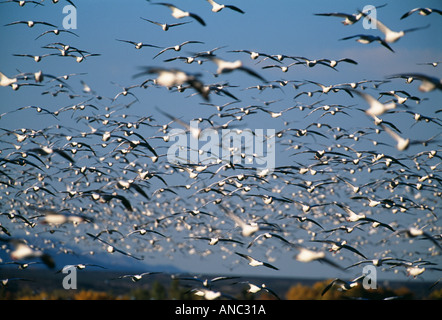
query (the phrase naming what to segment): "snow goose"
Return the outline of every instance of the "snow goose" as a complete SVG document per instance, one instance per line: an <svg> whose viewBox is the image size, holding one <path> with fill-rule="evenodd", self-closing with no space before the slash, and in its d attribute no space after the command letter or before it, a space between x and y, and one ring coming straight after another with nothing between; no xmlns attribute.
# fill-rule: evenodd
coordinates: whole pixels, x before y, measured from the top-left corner
<svg viewBox="0 0 442 320"><path fill-rule="evenodd" d="M383 114L389 110L396 108L396 103L392 102L384 104L380 102L376 99L367 93L352 89L347 89L350 91L355 93L361 97L369 104L369 108L365 111L366 114L373 117L375 116L379 116Z"/></svg>
<svg viewBox="0 0 442 320"><path fill-rule="evenodd" d="M427 16L434 12L435 13L439 13L437 14L442 15L442 10L430 8L415 8L411 10L402 15L400 19L402 19L401 20L406 18L412 14L416 12L417 12L422 16Z"/></svg>
<svg viewBox="0 0 442 320"><path fill-rule="evenodd" d="M317 260L321 262L324 262L338 269L344 269L332 261L325 257L325 253L322 251L314 251L306 248L300 247L299 248L299 252L295 257L296 260L300 262L304 262L305 263Z"/></svg>
<svg viewBox="0 0 442 320"><path fill-rule="evenodd" d="M166 23L162 23L154 21L140 17L141 19L151 23L157 25L161 27L163 31L168 31L170 28L186 24L191 23L191 21L179 23L170 24Z"/></svg>
<svg viewBox="0 0 442 320"><path fill-rule="evenodd" d="M409 146L410 145L410 141L408 138L406 139L403 138L398 134L389 128L382 124L380 124L383 129L397 142L396 148L400 151L406 150Z"/></svg>
<svg viewBox="0 0 442 320"><path fill-rule="evenodd" d="M386 41L378 36L369 35L363 34L359 34L351 36L350 36L339 39L340 40L347 40L355 38L357 38L356 41L363 44L368 44L374 42L378 42L382 45L388 49L392 52L394 52L394 50L390 47Z"/></svg>
<svg viewBox="0 0 442 320"><path fill-rule="evenodd" d="M191 277L178 277L174 276L173 279L176 280L195 281L199 282L200 283L206 288L212 288L212 287L215 282L228 280L232 279L236 279L239 277L231 276L222 276L211 278L212 279L204 278L204 279L196 277L197 276Z"/></svg>
<svg viewBox="0 0 442 320"><path fill-rule="evenodd" d="M24 7L27 3L32 3L36 5L44 6L43 4L37 1L20 0L8 0L0 2L1 3L18 3L20 7Z"/></svg>
<svg viewBox="0 0 442 320"><path fill-rule="evenodd" d="M67 33L77 36L75 37L80 37L77 34L71 31L67 30L57 29L52 29L54 30L49 30L42 33L34 39L36 40L43 36L47 34L52 33L56 35L60 35L58 34L65 32L63 33Z"/></svg>
<svg viewBox="0 0 442 320"><path fill-rule="evenodd" d="M123 275L113 279L113 280L118 279L122 279L129 278L132 280L130 281L136 282L140 281L144 276L149 276L157 274L159 274L162 272L146 272L138 274L133 274Z"/></svg>
<svg viewBox="0 0 442 320"><path fill-rule="evenodd" d="M406 82L409 83L416 79L421 81L422 82L418 89L423 92L429 92L435 90L435 89L442 90L442 79L418 73L405 73L407 74L403 74L393 75L388 78L402 78L406 79Z"/></svg>
<svg viewBox="0 0 442 320"><path fill-rule="evenodd" d="M281 69L281 71L285 73L288 72L289 68L295 65L300 64L304 64L301 62L293 62L288 65L284 66L285 65L269 65L262 67L262 69L277 68Z"/></svg>
<svg viewBox="0 0 442 320"><path fill-rule="evenodd" d="M345 19L341 22L345 25L352 25L358 22L363 16L361 12L350 14L338 12L334 12L332 13L318 13L314 15L319 16L327 16L343 18ZM374 7L377 9L384 7L386 4L383 5Z"/></svg>
<svg viewBox="0 0 442 320"><path fill-rule="evenodd" d="M47 267L52 269L55 268L55 263L52 257L48 254L40 250L34 248L27 244L27 241L23 239L19 239L13 238L14 239L4 238L0 238L0 242L4 242L12 244L13 249L10 253L10 257L14 260L24 260L36 258L39 258Z"/></svg>
<svg viewBox="0 0 442 320"><path fill-rule="evenodd" d="M32 58L35 62L39 62L44 58L48 56L52 56L57 55L59 54L51 53L49 54L40 55L22 54L13 54L13 56L22 57L27 57Z"/></svg>
<svg viewBox="0 0 442 320"><path fill-rule="evenodd" d="M329 240L312 240L312 242L314 242L327 243L332 245L329 251L335 253L341 250L341 249L345 249L355 253L359 255L365 259L367 259L365 255L364 255L359 251L353 247L347 244L347 241L341 241L341 242Z"/></svg>
<svg viewBox="0 0 442 320"><path fill-rule="evenodd" d="M141 49L143 47L147 47L160 48L159 46L148 44L141 42L132 41L128 40L124 40L116 39L118 41L122 42L129 43L135 46L135 49Z"/></svg>
<svg viewBox="0 0 442 320"><path fill-rule="evenodd" d="M277 294L276 293L276 292L266 286L266 284L261 284L260 286L253 284L249 282L238 282L241 283L247 284L248 287L246 292L254 294L263 291L265 291L273 295L277 300L281 300Z"/></svg>
<svg viewBox="0 0 442 320"><path fill-rule="evenodd" d="M232 5L219 4L213 0L207 0L212 6L212 12L219 12L225 8L227 8L240 13L242 14L246 13L244 11L237 7Z"/></svg>
<svg viewBox="0 0 442 320"><path fill-rule="evenodd" d="M16 78L9 78L2 73L0 71L0 86L5 87L5 86L9 86L17 82L18 79Z"/></svg>
<svg viewBox="0 0 442 320"><path fill-rule="evenodd" d="M200 23L201 25L206 26L206 24L204 20L199 16L193 13L185 11L171 4L167 3L152 3L156 5L160 5L168 7L172 12L172 16L177 19L181 19L186 17L190 17L194 19Z"/></svg>
<svg viewBox="0 0 442 320"><path fill-rule="evenodd" d="M230 211L225 210L228 217L234 221L242 230L242 235L246 237L248 237L260 230L260 226L255 222L247 223L240 218L232 212Z"/></svg>
<svg viewBox="0 0 442 320"><path fill-rule="evenodd" d="M441 245L436 238L431 235L423 230L424 229L414 228L416 227L411 227L407 229L403 229L399 230L392 234L392 236L394 235L398 235L405 234L407 237L412 238L421 237L425 239L429 240L435 244L440 250L442 250L442 246Z"/></svg>
<svg viewBox="0 0 442 320"><path fill-rule="evenodd" d="M168 69L156 67L144 67L142 72L133 76L136 77L141 76L147 74L157 74L158 76L156 80L156 84L166 87L170 87L188 84L201 94L204 99L208 100L209 91L205 89L204 84L198 80L198 75L192 75L180 70L176 69Z"/></svg>
<svg viewBox="0 0 442 320"><path fill-rule="evenodd" d="M186 41L180 44L164 48L152 58L154 59L163 53L169 50L173 50L178 52L179 51L183 48L182 47L188 44L200 44L204 43L200 41L196 41L190 40L192 41Z"/></svg>
<svg viewBox="0 0 442 320"><path fill-rule="evenodd" d="M30 20L28 21L17 21L6 24L5 26L9 26L19 24L25 24L30 28L31 28L38 24L45 25L55 28L57 28L58 27L50 23L42 21L34 21Z"/></svg>
<svg viewBox="0 0 442 320"><path fill-rule="evenodd" d="M252 257L248 255L237 252L234 253L238 255L240 255L239 256L248 260L249 261L249 265L254 267L258 266L262 266L276 270L280 270L279 269L272 265L266 262L261 261L257 260Z"/></svg>
<svg viewBox="0 0 442 320"><path fill-rule="evenodd" d="M380 21L374 17L368 16L368 19L372 21L376 26L377 29L381 31L384 35L384 39L383 40L388 43L392 43L396 42L406 34L410 32L416 31L428 28L431 25L428 25L421 27L412 28L404 30L398 31L394 31L390 29L386 26ZM361 12L365 17L367 17L367 13Z"/></svg>
<svg viewBox="0 0 442 320"><path fill-rule="evenodd" d="M350 281L345 281L338 278L335 279L326 286L323 290L321 294L322 296L330 289L334 286L338 286L338 290L341 291L346 291L351 289L359 285L359 283L365 278L365 274Z"/></svg>
<svg viewBox="0 0 442 320"><path fill-rule="evenodd" d="M254 71L249 68L243 66L243 65L242 61L238 60L231 62L233 61L226 61L222 59L218 58L214 56L206 56L210 60L216 64L218 68L217 69L216 73L218 74L229 73L235 70L239 70L245 72L250 75L259 79L264 82L268 82L265 79Z"/></svg>
<svg viewBox="0 0 442 320"><path fill-rule="evenodd" d="M280 239L281 241L287 244L291 245L291 243L280 235L273 233L267 232L262 234L261 234L256 237L248 244L247 248L249 248L260 239L263 238L265 239L276 238Z"/></svg>
<svg viewBox="0 0 442 320"><path fill-rule="evenodd" d="M208 241L208 244L212 246L213 246L219 243L220 242L227 242L236 243L241 245L245 244L243 242L236 240L228 238L214 237L206 237L198 236L195 236L191 237L187 237L190 239L204 240Z"/></svg>

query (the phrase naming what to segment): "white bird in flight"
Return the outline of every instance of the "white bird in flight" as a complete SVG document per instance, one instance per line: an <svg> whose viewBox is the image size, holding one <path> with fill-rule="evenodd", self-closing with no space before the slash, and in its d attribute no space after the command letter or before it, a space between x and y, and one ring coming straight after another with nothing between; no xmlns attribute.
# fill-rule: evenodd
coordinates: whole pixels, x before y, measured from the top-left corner
<svg viewBox="0 0 442 320"><path fill-rule="evenodd" d="M383 129L397 142L396 148L400 151L404 151L405 150L409 147L410 143L410 139L407 138L407 139L402 138L401 136L389 128L382 124L380 124Z"/></svg>
<svg viewBox="0 0 442 320"><path fill-rule="evenodd" d="M16 78L9 78L2 73L0 71L0 86L5 87L5 86L9 86L17 82L18 79Z"/></svg>
<svg viewBox="0 0 442 320"><path fill-rule="evenodd" d="M267 82L264 78L250 68L244 67L242 61L238 60L231 62L233 61L226 61L217 57L213 56L207 56L207 58L216 64L218 68L217 69L216 73L218 74L229 73L235 70L239 70L247 73L252 76L257 78L264 82Z"/></svg>
<svg viewBox="0 0 442 320"><path fill-rule="evenodd" d="M234 252L238 255L248 260L249 261L249 265L254 267L259 266L264 266L275 270L279 270L278 268L266 262L261 261L257 260L252 257L248 255L236 252Z"/></svg>
<svg viewBox="0 0 442 320"><path fill-rule="evenodd" d="M216 2L213 0L207 0L212 6L212 12L219 12L225 8L227 8L240 13L244 14L245 12L239 8L235 6L231 5L220 4Z"/></svg>
<svg viewBox="0 0 442 320"><path fill-rule="evenodd" d="M396 42L401 38L407 33L411 32L428 28L431 25L426 25L426 26L407 29L399 31L394 31L390 29L386 26L380 21L376 18L366 14L367 13L361 12L368 19L373 23L375 24L377 29L381 31L384 35L384 41L388 43L392 43Z"/></svg>
<svg viewBox="0 0 442 320"><path fill-rule="evenodd" d="M165 6L169 8L172 12L172 16L177 19L181 19L186 17L190 17L194 19L200 23L201 25L206 26L206 24L204 20L199 16L193 13L185 11L171 4L167 3L153 3L153 4Z"/></svg>
<svg viewBox="0 0 442 320"><path fill-rule="evenodd" d="M186 24L191 23L190 21L186 22L170 24L166 23L162 23L154 21L140 17L140 18L153 24L157 25L161 27L163 31L167 31L172 27L174 27Z"/></svg>
<svg viewBox="0 0 442 320"><path fill-rule="evenodd" d="M437 14L442 15L442 10L431 8L415 8L411 10L402 15L400 19L402 20L402 19L406 18L412 14L416 12L417 12L422 16L427 16L434 12L435 13L439 13Z"/></svg>
<svg viewBox="0 0 442 320"><path fill-rule="evenodd" d="M396 103L392 102L384 104L380 102L372 96L364 92L357 90L351 89L347 89L350 91L355 93L361 97L369 104L369 108L365 111L366 114L373 117L382 115L383 114L389 110L396 108Z"/></svg>

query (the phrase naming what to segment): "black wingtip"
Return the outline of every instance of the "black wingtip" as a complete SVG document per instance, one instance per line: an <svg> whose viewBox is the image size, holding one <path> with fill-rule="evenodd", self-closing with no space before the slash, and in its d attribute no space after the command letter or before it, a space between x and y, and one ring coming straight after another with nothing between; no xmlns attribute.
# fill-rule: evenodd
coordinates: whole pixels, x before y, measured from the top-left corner
<svg viewBox="0 0 442 320"><path fill-rule="evenodd" d="M193 18L198 21L201 25L206 26L206 24L204 20L202 18L195 14L190 13L189 16Z"/></svg>

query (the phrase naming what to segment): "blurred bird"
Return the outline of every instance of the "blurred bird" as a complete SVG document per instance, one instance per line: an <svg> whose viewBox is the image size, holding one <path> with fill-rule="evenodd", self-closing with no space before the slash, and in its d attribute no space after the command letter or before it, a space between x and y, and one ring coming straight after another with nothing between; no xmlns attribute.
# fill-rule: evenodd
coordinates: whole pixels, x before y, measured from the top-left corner
<svg viewBox="0 0 442 320"><path fill-rule="evenodd" d="M389 76L389 78L398 78L398 77L407 79L407 83L410 83L415 79L422 81L419 87L419 90L423 92L429 92L435 90L435 89L442 90L442 79L441 79L423 74L419 73L402 73L404 74L400 74Z"/></svg>
<svg viewBox="0 0 442 320"><path fill-rule="evenodd" d="M377 29L381 31L384 35L384 39L383 40L388 43L392 43L396 42L406 34L412 32L428 28L430 25L425 26L421 27L412 28L404 30L398 31L393 31L386 26L376 18L372 16L370 16L363 12L361 12L361 14L375 24Z"/></svg>
<svg viewBox="0 0 442 320"><path fill-rule="evenodd" d="M144 75L151 74L157 74L158 76L156 80L156 83L162 86L169 87L177 86L185 84L189 85L199 93L207 102L209 99L209 90L207 90L202 82L198 78L198 74L194 75L188 74L186 72L176 69L167 69L155 67L143 67L141 73L134 75L134 78Z"/></svg>
<svg viewBox="0 0 442 320"><path fill-rule="evenodd" d="M185 11L171 4L167 3L152 3L156 5L160 5L168 7L172 12L172 16L177 19L181 19L186 17L190 17L194 19L200 23L201 25L206 26L206 24L204 20L199 16L193 13Z"/></svg>
<svg viewBox="0 0 442 320"><path fill-rule="evenodd" d="M23 239L9 238L0 238L0 242L4 242L12 244L14 249L10 252L10 257L14 260L26 260L35 258L39 258L47 267L51 269L55 268L55 264L54 260L51 255L48 254L43 251L34 248L27 244L27 241Z"/></svg>
<svg viewBox="0 0 442 320"><path fill-rule="evenodd" d="M244 72L252 76L257 78L262 81L266 83L267 81L261 76L251 69L243 66L243 64L240 60L232 61L234 62L224 60L216 57L214 56L206 56L207 58L216 64L218 68L216 72L218 75L221 74L229 73L235 70L239 70Z"/></svg>
<svg viewBox="0 0 442 320"><path fill-rule="evenodd" d="M9 78L2 73L0 71L0 86L5 87L5 86L9 86L17 82L19 80L16 78Z"/></svg>
<svg viewBox="0 0 442 320"><path fill-rule="evenodd" d="M379 116L383 114L389 110L396 108L396 103L392 102L385 104L382 103L367 93L352 89L347 89L350 91L354 93L355 93L361 97L369 104L369 108L365 111L366 114L373 117L375 116Z"/></svg>
<svg viewBox="0 0 442 320"><path fill-rule="evenodd" d="M397 142L396 147L399 151L403 151L407 149L408 148L410 144L410 140L408 138L406 139L403 138L399 135L389 128L382 124L381 123L381 127Z"/></svg>

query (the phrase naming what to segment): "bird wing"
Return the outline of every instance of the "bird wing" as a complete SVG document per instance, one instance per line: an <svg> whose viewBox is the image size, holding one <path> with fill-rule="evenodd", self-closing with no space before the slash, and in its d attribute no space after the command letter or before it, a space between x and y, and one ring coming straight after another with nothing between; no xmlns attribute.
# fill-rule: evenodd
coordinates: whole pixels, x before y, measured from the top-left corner
<svg viewBox="0 0 442 320"><path fill-rule="evenodd" d="M323 257L325 258L320 258L319 260L320 262L324 262L340 270L345 270L345 269L337 264L331 260L327 258Z"/></svg>
<svg viewBox="0 0 442 320"><path fill-rule="evenodd" d="M154 59L163 53L169 50L173 49L173 47L168 47L163 49L158 53L152 58Z"/></svg>
<svg viewBox="0 0 442 320"><path fill-rule="evenodd" d="M239 67L241 68L237 68L249 74L250 75L259 79L265 83L267 83L269 82L257 73L249 68L245 67Z"/></svg>
<svg viewBox="0 0 442 320"><path fill-rule="evenodd" d="M142 19L153 24L155 24L159 26L162 26L162 24L158 22L154 21L141 17L140 18Z"/></svg>
<svg viewBox="0 0 442 320"><path fill-rule="evenodd" d="M280 298L276 293L276 292L269 288L265 287L263 289L271 294L276 297L277 300L281 300Z"/></svg>
<svg viewBox="0 0 442 320"><path fill-rule="evenodd" d="M372 262L372 260L362 260L360 261L355 263L345 268L345 270L346 270L355 266L357 266L361 264L366 263Z"/></svg>
<svg viewBox="0 0 442 320"><path fill-rule="evenodd" d="M285 243L291 245L291 243L287 240L281 236L277 234L272 233L272 235L271 233L272 237L275 237L279 239Z"/></svg>
<svg viewBox="0 0 442 320"><path fill-rule="evenodd" d="M200 93L204 100L208 101L210 100L209 97L210 90L207 90L203 83L200 81L196 79L190 79L187 81L189 85L199 93Z"/></svg>
<svg viewBox="0 0 442 320"><path fill-rule="evenodd" d="M345 58L338 61L345 62L357 65L359 63L354 60L349 58Z"/></svg>
<svg viewBox="0 0 442 320"><path fill-rule="evenodd" d="M265 235L265 233L264 233L262 234L261 234L257 236L248 244L247 248L249 248L259 239Z"/></svg>
<svg viewBox="0 0 442 320"><path fill-rule="evenodd" d="M210 280L212 282L220 281L224 280L237 279L241 277L231 276L218 276L220 277L216 277Z"/></svg>
<svg viewBox="0 0 442 320"><path fill-rule="evenodd" d="M423 237L424 237L429 240L433 242L439 249L440 250L442 250L442 247L440 243L432 236L426 232L423 232Z"/></svg>
<svg viewBox="0 0 442 320"><path fill-rule="evenodd" d="M357 35L349 36L339 39L342 40L347 40L352 39L357 37L362 38L366 36L362 34L355 34Z"/></svg>
<svg viewBox="0 0 442 320"><path fill-rule="evenodd" d="M411 10L402 15L400 19L401 19L401 20L406 18L415 12L421 9L422 8L415 8Z"/></svg>
<svg viewBox="0 0 442 320"><path fill-rule="evenodd" d="M268 263L264 262L263 261L263 266L276 270L280 270L278 268Z"/></svg>
<svg viewBox="0 0 442 320"><path fill-rule="evenodd" d="M429 23L428 25L420 27L411 28L409 29L403 30L404 33L407 33L419 30L425 29L431 26L430 25Z"/></svg>
<svg viewBox="0 0 442 320"><path fill-rule="evenodd" d="M313 15L320 16L330 16L346 18L353 18L355 17L351 14L349 14L336 12L334 13L318 13Z"/></svg>
<svg viewBox="0 0 442 320"><path fill-rule="evenodd" d="M337 278L335 279L328 284L323 290L321 294L322 297L334 284L338 282L342 283L343 281Z"/></svg>
<svg viewBox="0 0 442 320"><path fill-rule="evenodd" d="M50 23L46 22L34 22L37 23L49 26L56 28L58 27Z"/></svg>
<svg viewBox="0 0 442 320"><path fill-rule="evenodd" d="M368 258L359 251L353 247L348 245L343 245L342 248L344 248L355 253L359 255L365 259L366 259Z"/></svg>
<svg viewBox="0 0 442 320"><path fill-rule="evenodd" d="M170 27L178 26L186 24L191 23L191 21L187 21L185 22L177 23L169 24L169 28Z"/></svg>
<svg viewBox="0 0 442 320"><path fill-rule="evenodd" d="M239 244L244 245L244 243L240 241L232 239L227 239L221 238L223 239L219 239L219 241L228 242L238 243Z"/></svg>
<svg viewBox="0 0 442 320"><path fill-rule="evenodd" d="M322 229L324 229L318 222L312 219L308 218L306 218L305 221L308 221L316 225Z"/></svg>
<svg viewBox="0 0 442 320"><path fill-rule="evenodd" d="M191 13L189 13L189 16L193 18L198 21L201 25L206 26L206 24L204 20L202 18L195 14Z"/></svg>
<svg viewBox="0 0 442 320"><path fill-rule="evenodd" d="M236 252L234 253L242 257L243 258L247 259L249 262L256 260L252 258L252 257L245 254L239 253L240 252Z"/></svg>
<svg viewBox="0 0 442 320"><path fill-rule="evenodd" d="M231 5L225 5L225 7L237 12L242 13L240 14L244 14L245 12L239 8L235 6Z"/></svg>

